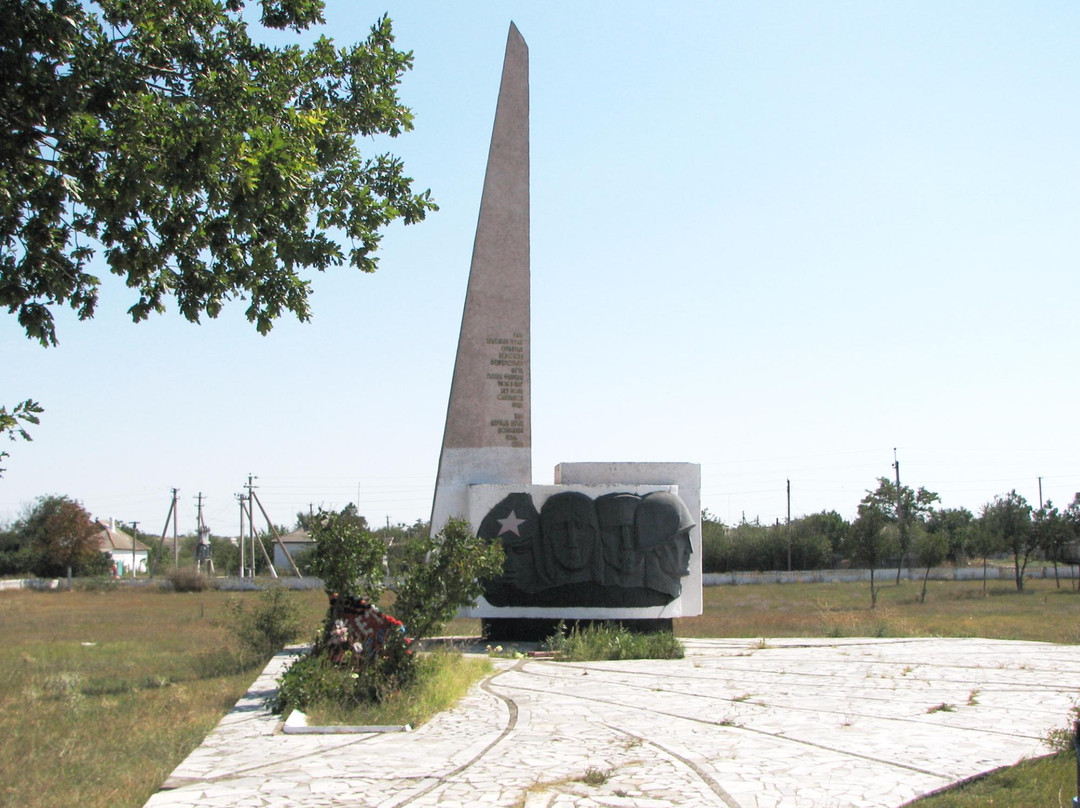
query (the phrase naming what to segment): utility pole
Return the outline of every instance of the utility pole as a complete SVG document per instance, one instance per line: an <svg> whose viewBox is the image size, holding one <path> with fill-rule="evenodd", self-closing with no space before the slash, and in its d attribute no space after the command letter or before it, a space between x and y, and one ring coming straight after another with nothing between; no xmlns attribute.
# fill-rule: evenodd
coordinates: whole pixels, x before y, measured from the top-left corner
<svg viewBox="0 0 1080 808"><path fill-rule="evenodd" d="M1044 504L1042 489L1042 476L1038 476L1039 507L1040 511L1043 508Z"/></svg>
<svg viewBox="0 0 1080 808"><path fill-rule="evenodd" d="M901 546L901 557L898 563L896 582L899 586L901 570L904 560L904 555L906 552L906 521L902 501L899 464L896 448L894 446L894 464L896 484L896 508L899 530Z"/></svg>
<svg viewBox="0 0 1080 808"><path fill-rule="evenodd" d="M260 499L254 493L252 494L267 524L269 531L274 537L283 554L291 567L294 574L297 578L301 578L302 576L286 546L277 530L262 504ZM274 578L279 577L273 564L267 553L260 539L260 548L266 558L270 571Z"/></svg>
<svg viewBox="0 0 1080 808"><path fill-rule="evenodd" d="M136 578L136 543L138 534L137 531L138 521L134 521L132 524L133 533L132 542L132 577Z"/></svg>
<svg viewBox="0 0 1080 808"><path fill-rule="evenodd" d="M173 487L171 502L162 531L158 546L153 552L153 558L148 558L148 573L149 577L153 577L159 565L170 520L172 518L174 529L174 557L176 554L176 519L177 489Z"/></svg>
<svg viewBox="0 0 1080 808"><path fill-rule="evenodd" d="M245 552L244 529L244 519L245 515L244 506L245 496L241 493L235 495L239 505L240 513L240 524L238 536L238 541L240 553L239 572L239 576L241 579L245 577Z"/></svg>
<svg viewBox="0 0 1080 808"><path fill-rule="evenodd" d="M178 510L177 506L178 498L178 489L172 487L172 503L171 507L172 511L173 531L174 567L178 567L178 533L177 524Z"/></svg>
<svg viewBox="0 0 1080 808"><path fill-rule="evenodd" d="M213 572L213 564L211 558L211 549L208 538L209 531L206 527L203 518L203 511L202 504L203 496L200 491L197 496L197 530L198 542L196 552L196 567L201 573L202 569L202 562L207 560L209 569Z"/></svg>
<svg viewBox="0 0 1080 808"><path fill-rule="evenodd" d="M256 534L255 534L253 510L254 502L253 491L255 487L252 481L258 477L249 473L246 487L247 491L248 525L250 545L250 564L251 578L254 579L256 563L255 548Z"/></svg>
<svg viewBox="0 0 1080 808"><path fill-rule="evenodd" d="M792 559L791 555L792 551L791 532L791 485L789 477L786 481L787 501L787 567L789 572L792 571Z"/></svg>

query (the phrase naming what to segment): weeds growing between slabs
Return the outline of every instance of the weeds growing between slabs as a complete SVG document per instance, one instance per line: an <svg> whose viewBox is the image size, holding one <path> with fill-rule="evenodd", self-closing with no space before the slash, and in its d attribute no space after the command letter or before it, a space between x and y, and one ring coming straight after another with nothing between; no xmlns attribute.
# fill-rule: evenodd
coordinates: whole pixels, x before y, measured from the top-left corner
<svg viewBox="0 0 1080 808"><path fill-rule="evenodd" d="M671 632L635 633L616 623L592 623L582 627L574 626L568 632L561 623L556 632L545 641L545 646L554 653L557 659L571 661L586 661L644 659L682 659L686 651L681 643Z"/></svg>

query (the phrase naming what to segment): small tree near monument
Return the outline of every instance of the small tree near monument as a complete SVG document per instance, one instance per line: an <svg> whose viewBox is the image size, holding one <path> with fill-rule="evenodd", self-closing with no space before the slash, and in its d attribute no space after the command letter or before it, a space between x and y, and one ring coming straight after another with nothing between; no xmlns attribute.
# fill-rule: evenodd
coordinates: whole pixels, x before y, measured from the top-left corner
<svg viewBox="0 0 1080 808"><path fill-rule="evenodd" d="M1054 564L1055 581L1057 589L1061 587L1058 564L1061 560L1066 546L1072 537L1072 530L1066 519L1052 503L1049 499L1044 506L1034 511L1032 527L1036 546L1040 549L1045 559L1049 560Z"/></svg>
<svg viewBox="0 0 1080 808"><path fill-rule="evenodd" d="M460 519L451 519L435 536L415 538L408 546L406 552L407 561L404 575L396 590L395 611L417 637L430 636L444 627L460 608L473 604L483 591L482 580L498 577L502 571L504 552L500 542L490 543L478 538L467 522Z"/></svg>
<svg viewBox="0 0 1080 808"><path fill-rule="evenodd" d="M862 501L866 506L876 509L887 522L896 526L897 545L900 555L900 561L897 566L897 574L896 583L899 584L901 568L912 546L912 539L918 528L932 511L932 505L939 500L939 495L922 487L916 490L904 485L897 486L894 482L886 477L879 477L877 489L868 492Z"/></svg>
<svg viewBox="0 0 1080 808"><path fill-rule="evenodd" d="M881 509L868 501L870 494L858 507L858 515L847 534L849 556L856 562L866 565L870 571L871 609L875 609L878 593L875 580L875 571L896 546L895 533L890 530L885 516Z"/></svg>
<svg viewBox="0 0 1080 808"><path fill-rule="evenodd" d="M482 592L481 581L501 573L503 557L502 546L479 539L464 520L452 520L435 536L414 537L406 547L407 560L399 580L390 582L385 563L387 544L370 530L354 510L335 513L320 512L309 521L315 548L312 552L312 570L322 579L330 602L322 631L310 654L296 661L280 680L276 709L281 711L329 701L347 709L359 704L381 702L412 686L419 674L413 654L412 639L428 636L443 627L459 608L473 603ZM376 603L387 588L397 594L392 607L397 617L382 612Z"/></svg>
<svg viewBox="0 0 1080 808"><path fill-rule="evenodd" d="M1013 555L1016 589L1022 592L1024 575L1030 554L1035 548L1035 535L1033 530L1031 517L1032 509L1023 496L1018 494L1014 489L1007 495L995 497L994 502L984 506L981 518L984 527L1000 546L1010 551Z"/></svg>
<svg viewBox="0 0 1080 808"><path fill-rule="evenodd" d="M924 603L926 598L928 576L931 569L945 560L948 552L949 547L947 534L941 531L930 532L920 525L915 525L912 544L918 562L924 569L920 599L920 603Z"/></svg>

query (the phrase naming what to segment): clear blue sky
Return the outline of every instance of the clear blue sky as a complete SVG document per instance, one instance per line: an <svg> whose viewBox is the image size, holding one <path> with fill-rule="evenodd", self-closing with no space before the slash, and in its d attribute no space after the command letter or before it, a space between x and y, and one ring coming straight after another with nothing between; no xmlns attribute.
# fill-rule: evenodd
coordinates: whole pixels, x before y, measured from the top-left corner
<svg viewBox="0 0 1080 808"><path fill-rule="evenodd" d="M904 483L939 491L944 506L973 509L1014 487L1034 503L1042 475L1044 496L1064 506L1080 488L1078 304L1080 294L1080 3L1066 2L595 3L390 3L398 44L416 54L400 93L416 114L416 131L391 142L421 189L430 187L442 210L418 226L389 231L376 275L340 270L314 278L313 323L282 320L268 337L257 336L238 303L197 327L172 313L135 326L124 313L134 298L117 279L107 281L93 322L59 314L60 347L46 350L26 340L11 316L0 317L0 402L37 398L47 410L31 444L12 443L0 489L0 520L10 520L37 494L68 494L97 516L140 521L140 530L161 533L173 486L180 490L180 529L193 529L196 493L206 495L206 521L218 535L238 530L237 494L251 472L273 520L291 525L296 510L355 502L371 522L413 521L429 512L506 33L513 18L531 48L533 480L548 484L558 461L686 461L702 463L704 506L724 520L785 518L785 479L791 479L793 516L833 508L848 518L877 476L890 476L895 446ZM384 6L336 1L327 10L330 34L343 43L360 39Z"/></svg>

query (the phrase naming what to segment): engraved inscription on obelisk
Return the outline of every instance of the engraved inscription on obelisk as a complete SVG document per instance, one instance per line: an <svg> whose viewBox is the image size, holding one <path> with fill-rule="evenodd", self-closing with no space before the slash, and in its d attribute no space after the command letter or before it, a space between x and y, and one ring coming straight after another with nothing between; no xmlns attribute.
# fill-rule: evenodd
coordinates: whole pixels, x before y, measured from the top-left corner
<svg viewBox="0 0 1080 808"><path fill-rule="evenodd" d="M515 25L510 26L482 196L441 453L432 516L432 531L438 530L450 516L465 516L467 485L478 483L530 484L531 476L529 203L529 165L528 48Z"/></svg>

